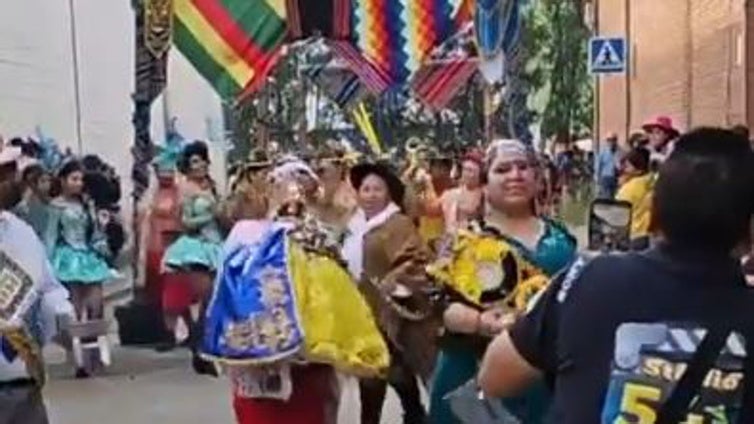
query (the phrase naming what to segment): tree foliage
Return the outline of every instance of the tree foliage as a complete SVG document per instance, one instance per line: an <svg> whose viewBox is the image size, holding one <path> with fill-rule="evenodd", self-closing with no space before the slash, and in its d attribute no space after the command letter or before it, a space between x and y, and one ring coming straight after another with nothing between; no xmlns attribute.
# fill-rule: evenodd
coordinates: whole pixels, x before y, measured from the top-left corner
<svg viewBox="0 0 754 424"><path fill-rule="evenodd" d="M525 47L530 54L526 78L534 91L546 99L540 107L538 118L541 124L541 135L543 139L553 138L560 142L566 142L590 132L593 114L592 87L587 65L587 44L590 34L583 20L583 2L579 0L536 0L528 12L526 33L524 41Z"/></svg>

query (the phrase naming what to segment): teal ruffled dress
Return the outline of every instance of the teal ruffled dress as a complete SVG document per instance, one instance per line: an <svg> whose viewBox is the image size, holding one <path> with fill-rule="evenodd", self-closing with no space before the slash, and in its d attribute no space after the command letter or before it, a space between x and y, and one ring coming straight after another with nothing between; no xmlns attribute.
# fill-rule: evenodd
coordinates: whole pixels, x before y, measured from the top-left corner
<svg viewBox="0 0 754 424"><path fill-rule="evenodd" d="M221 248L222 238L218 224L214 216L216 198L209 192L186 197L183 202L182 211L182 224L187 231L166 249L163 260L163 268L170 272L179 272L185 270L205 270L211 272L216 270L221 257Z"/></svg>
<svg viewBox="0 0 754 424"><path fill-rule="evenodd" d="M430 392L430 423L435 424L460 424L460 421L456 419L445 396L475 377L478 371L482 346L463 343L469 339L459 336L453 338L441 348ZM519 254L532 263L538 266L549 276L554 275L574 259L577 245L575 238L561 225L545 219L543 233L533 251L514 239L503 235L491 228L485 227L485 231L503 239L516 248ZM536 385L521 397L508 399L504 402L509 411L527 424L536 424L544 422L548 409L550 393L543 382Z"/></svg>
<svg viewBox="0 0 754 424"><path fill-rule="evenodd" d="M45 242L53 270L58 280L64 283L85 284L100 284L109 282L117 276L117 272L109 267L107 260L110 256L110 252L105 234L96 227L94 214L80 202L56 197L50 204L48 211L45 235Z"/></svg>

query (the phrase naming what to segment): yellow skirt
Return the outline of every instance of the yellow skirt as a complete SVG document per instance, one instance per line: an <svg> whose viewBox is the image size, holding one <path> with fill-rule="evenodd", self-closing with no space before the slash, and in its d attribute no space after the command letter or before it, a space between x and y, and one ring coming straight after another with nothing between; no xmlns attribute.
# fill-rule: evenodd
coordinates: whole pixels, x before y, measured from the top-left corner
<svg viewBox="0 0 754 424"><path fill-rule="evenodd" d="M440 238L443 234L445 229L444 224L444 219L441 217L435 217L423 216L419 218L419 226L418 231L423 241L428 245L430 245Z"/></svg>
<svg viewBox="0 0 754 424"><path fill-rule="evenodd" d="M371 310L347 271L332 259L323 255L306 252L295 243L291 243L289 250L289 269L295 288L297 306L305 337L306 358L314 362L327 363L344 372L362 377L372 377L384 375L389 366L390 358L387 345L380 332Z"/></svg>

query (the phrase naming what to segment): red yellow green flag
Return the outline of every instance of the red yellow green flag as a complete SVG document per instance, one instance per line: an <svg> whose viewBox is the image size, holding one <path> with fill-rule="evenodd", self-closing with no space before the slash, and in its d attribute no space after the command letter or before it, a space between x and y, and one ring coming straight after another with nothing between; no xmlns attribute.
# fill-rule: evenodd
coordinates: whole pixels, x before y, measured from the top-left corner
<svg viewBox="0 0 754 424"><path fill-rule="evenodd" d="M247 93L264 83L266 76L275 65L286 34L285 7L285 0L174 0L174 43L183 54L224 99L234 99L243 93Z"/></svg>

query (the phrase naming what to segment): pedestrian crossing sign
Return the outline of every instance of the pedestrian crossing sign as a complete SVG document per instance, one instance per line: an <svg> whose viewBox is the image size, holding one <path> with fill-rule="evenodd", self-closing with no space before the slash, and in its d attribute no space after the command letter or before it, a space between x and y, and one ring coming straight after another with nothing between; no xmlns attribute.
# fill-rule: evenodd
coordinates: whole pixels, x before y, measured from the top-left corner
<svg viewBox="0 0 754 424"><path fill-rule="evenodd" d="M595 37L590 39L589 48L589 65L590 73L594 74L617 73L625 72L627 59L626 42L625 38L611 37Z"/></svg>

